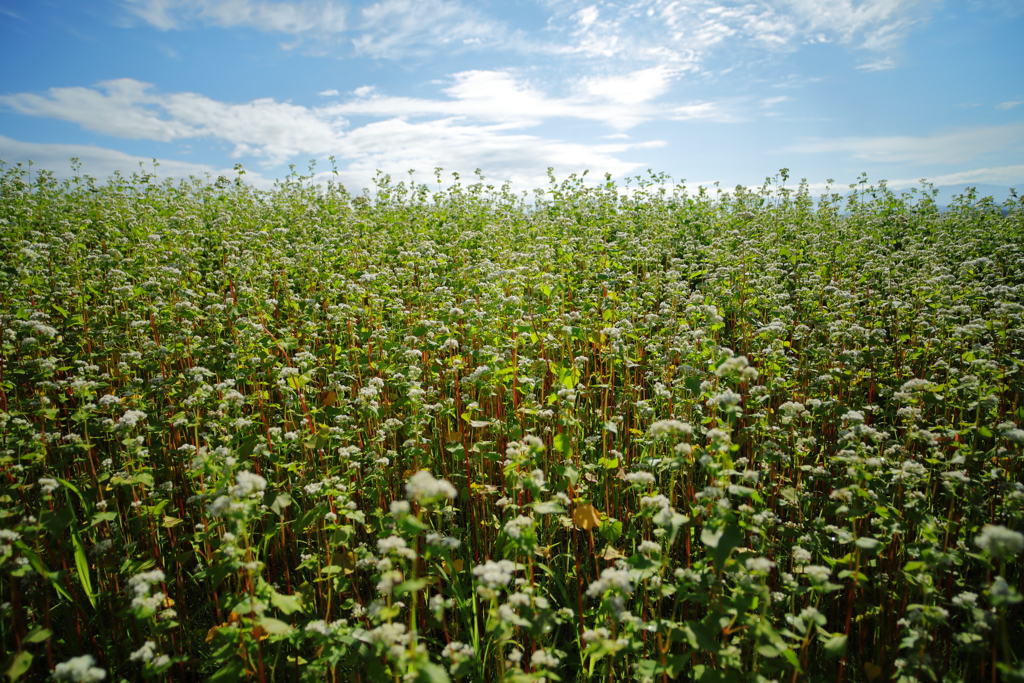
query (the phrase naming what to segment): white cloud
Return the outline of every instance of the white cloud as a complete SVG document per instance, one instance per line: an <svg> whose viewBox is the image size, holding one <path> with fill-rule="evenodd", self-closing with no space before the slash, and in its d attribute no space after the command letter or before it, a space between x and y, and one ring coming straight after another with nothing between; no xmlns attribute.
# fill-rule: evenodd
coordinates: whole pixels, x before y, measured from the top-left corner
<svg viewBox="0 0 1024 683"><path fill-rule="evenodd" d="M658 66L619 76L612 76L601 78L585 78L582 83L583 88L588 94L607 99L622 104L633 104L646 102L666 93L675 74L672 69L664 66Z"/></svg>
<svg viewBox="0 0 1024 683"><path fill-rule="evenodd" d="M702 120L724 123L737 122L739 118L723 108L722 104L715 102L699 102L673 107L670 118L681 121Z"/></svg>
<svg viewBox="0 0 1024 683"><path fill-rule="evenodd" d="M909 32L939 4L939 0L690 0L683 2L672 0L639 0L635 2L609 2L593 5L584 0L549 0L546 4L553 15L548 27L565 35L563 42L536 48L564 54L576 53L591 58L610 58L635 62L652 61L688 69L699 69L709 55L718 50L735 52L737 47L774 51L792 51L807 43L833 42L868 51L871 56L862 68L870 70L889 68L895 64L894 57Z"/></svg>
<svg viewBox="0 0 1024 683"><path fill-rule="evenodd" d="M478 47L499 42L504 32L501 24L487 18L474 9L452 0L383 0L360 10L359 32L351 41L357 53L375 58L396 59L411 55L422 55L440 47L448 51L459 45Z"/></svg>
<svg viewBox="0 0 1024 683"><path fill-rule="evenodd" d="M118 137L164 141L196 136L200 132L184 122L163 118L155 106L159 100L148 94L149 84L126 78L102 82L97 89L81 87L50 88L45 96L28 93L0 96L0 103L21 114L72 121L89 130Z"/></svg>
<svg viewBox="0 0 1024 683"><path fill-rule="evenodd" d="M936 186L965 185L980 183L1011 186L1015 185L1024 189L1024 165L1013 165L1007 166L982 168L930 177L926 180ZM889 181L889 187L900 188L919 186L920 179L911 180L904 179Z"/></svg>
<svg viewBox="0 0 1024 683"><path fill-rule="evenodd" d="M365 115L386 117L435 116L460 116L517 127L534 126L549 118L572 118L599 122L617 129L624 130L665 114L668 108L649 102L667 87L667 70L653 69L642 72L635 80L640 84L616 94L610 78L580 81L580 92L567 98L550 97L528 81L509 71L465 71L453 75L449 85L442 90L448 99L427 99L378 95L373 91L360 88L355 93L356 99L330 106L326 111L343 116ZM651 75L649 71L657 71L662 75Z"/></svg>
<svg viewBox="0 0 1024 683"><path fill-rule="evenodd" d="M644 167L644 163L621 160L618 155L638 146L619 143L599 145L572 143L523 134L509 134L502 126L467 126L452 118L417 123L394 118L353 129L347 140L350 148L346 156L352 161L339 175L346 184L361 185L379 169L391 173L403 173L409 169L416 169L427 175L436 167L442 167L447 172L456 171L466 177L479 167L498 184L510 179L518 188L527 189L547 184L544 168L551 166L560 174L590 170L599 174L607 172L620 176Z"/></svg>
<svg viewBox="0 0 1024 683"><path fill-rule="evenodd" d="M161 30L183 29L193 26L247 27L262 31L325 39L336 44L341 37L349 40L355 54L378 59L400 59L461 50L499 49L535 55L573 56L640 67L653 64L674 69L677 73L701 70L708 56L717 50L733 59L740 58L739 47L759 51L792 51L807 43L834 42L865 51L869 55L860 69L877 70L895 67L895 56L907 35L941 0L616 0L597 3L587 0L541 0L549 16L544 31L517 31L485 12L486 5L455 0L381 0L350 10L338 0L304 0L300 2L276 2L269 0L121 0L130 15Z"/></svg>
<svg viewBox="0 0 1024 683"><path fill-rule="evenodd" d="M398 59L412 55L421 56L440 49L492 47L502 42L506 32L502 23L488 18L476 9L455 0L383 0L364 6L350 17L345 5L334 0L304 0L300 2L274 2L263 0L122 0L122 4L132 17L161 30L183 30L195 26L244 27L266 32L292 35L300 38L315 37L337 44L339 38L348 38L356 54L381 59ZM301 43L297 42L282 47L289 48Z"/></svg>
<svg viewBox="0 0 1024 683"><path fill-rule="evenodd" d="M514 131L553 116L598 120L613 126L625 123L629 107L615 103L553 98L504 72L467 72L456 76L445 92L450 98L433 100L379 96L366 89L347 102L308 107L266 98L244 103L223 102L195 93L155 93L149 84L127 79L102 83L96 88L53 88L44 95L19 94L0 97L0 103L21 113L72 121L94 131L120 137L169 141L204 138L229 144L234 158L257 157L268 167L288 162L299 156L325 158L332 155L348 165L346 179L364 178L376 168L404 171L411 167L426 170L439 166L468 173L479 166L526 184L537 182L536 172L549 166L576 171L585 169L620 174L634 170L642 164L621 159L621 154L664 144L659 141L613 142L597 145L572 143ZM354 129L346 117L357 114L380 119Z"/></svg>
<svg viewBox="0 0 1024 683"><path fill-rule="evenodd" d="M124 6L129 12L149 24L161 30L181 29L193 23L199 23L210 26L229 27L241 26L269 32L276 32L289 34L342 32L346 26L345 8L330 0L306 0L302 2L269 2L257 0L124 0Z"/></svg>
<svg viewBox="0 0 1024 683"><path fill-rule="evenodd" d="M79 173L103 180L111 176L116 170L125 173L141 170L159 177L183 179L192 176L203 178L209 175L214 178L223 175L231 178L235 177L234 169L220 168L211 165L186 162L170 159L157 159L158 167L153 166L154 159L126 154L117 150L87 145L51 143L32 143L16 140L0 135L0 158L8 164L33 162L35 168L50 170L59 178L69 178L75 175L71 166L71 159L77 158L82 166ZM269 189L273 183L259 174L250 171L245 174L246 181L259 187Z"/></svg>
<svg viewBox="0 0 1024 683"><path fill-rule="evenodd" d="M225 103L194 93L152 94L151 85L131 79L119 79L98 84L103 91L81 87L51 88L45 96L25 93L0 97L0 103L20 113L53 118L74 122L89 130L117 137L155 140L164 142L189 138L212 137L234 144L232 155L236 158L247 155L262 157L271 163L281 163L298 154L323 152L337 146L341 133L347 122L337 116L323 116L317 110L264 98L241 104Z"/></svg>
<svg viewBox="0 0 1024 683"><path fill-rule="evenodd" d="M332 97L337 96L341 93L336 89L329 89L316 93L322 97Z"/></svg>
<svg viewBox="0 0 1024 683"><path fill-rule="evenodd" d="M1023 103L1022 101L1007 101L1001 103L997 105L997 109L1004 110L1009 110Z"/></svg>
<svg viewBox="0 0 1024 683"><path fill-rule="evenodd" d="M863 63L855 67L860 70L869 72L890 70L896 68L897 64L893 59L888 57Z"/></svg>
<svg viewBox="0 0 1024 683"><path fill-rule="evenodd" d="M998 126L960 130L925 137L917 136L851 137L831 139L814 139L789 147L786 151L815 154L826 153L846 153L853 159L870 162L932 164L957 164L966 163L993 152L1004 152L1024 147L1024 122Z"/></svg>

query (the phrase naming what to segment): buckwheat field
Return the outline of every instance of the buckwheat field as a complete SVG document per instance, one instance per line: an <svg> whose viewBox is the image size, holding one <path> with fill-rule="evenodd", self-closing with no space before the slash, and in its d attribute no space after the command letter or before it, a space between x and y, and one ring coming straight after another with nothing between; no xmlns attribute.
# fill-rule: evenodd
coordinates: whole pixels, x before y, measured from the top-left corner
<svg viewBox="0 0 1024 683"><path fill-rule="evenodd" d="M689 190L660 176L593 184L576 175L528 194L474 179L378 176L372 192L356 193L294 173L269 191L254 190L243 178L162 183L149 174L68 180L16 165L0 173L0 671L11 681L482 681L961 682L1024 680L1024 534L1024 199L999 206L968 193L940 210L929 186L901 194L865 181L813 198L804 184L789 188L785 169L759 189Z"/></svg>

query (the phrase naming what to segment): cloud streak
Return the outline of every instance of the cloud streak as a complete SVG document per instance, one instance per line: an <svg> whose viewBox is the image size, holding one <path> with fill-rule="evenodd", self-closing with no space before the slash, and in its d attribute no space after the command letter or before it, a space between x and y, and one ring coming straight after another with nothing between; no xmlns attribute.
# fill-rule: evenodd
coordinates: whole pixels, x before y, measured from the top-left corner
<svg viewBox="0 0 1024 683"><path fill-rule="evenodd" d="M612 63L671 67L676 75L700 70L711 53L743 47L758 51L790 52L807 43L833 42L867 52L868 58L861 67L870 71L895 67L895 56L908 33L927 18L940 0L704 0L646 0L593 3L587 0L540 0L548 14L547 31L520 31L471 4L452 0L381 0L348 10L333 0L305 0L296 4L266 0L122 0L128 15L161 30L182 30L197 26L240 27L300 37L316 36L334 43L345 40L351 47L351 55L390 60L426 56L442 50L447 54L460 50L499 49L526 55L576 57Z"/></svg>
<svg viewBox="0 0 1024 683"><path fill-rule="evenodd" d="M69 178L74 175L71 165L71 159L77 159L88 174L102 180L118 172L124 173L139 170L164 178L181 179L194 176L199 178L225 176L234 178L235 173L233 169L163 158L156 159L131 155L116 150L90 145L51 143L33 143L16 140L0 135L0 158L9 164L33 162L34 166L52 171L59 178ZM260 188L269 189L273 183L256 172L246 172L246 181Z"/></svg>
<svg viewBox="0 0 1024 683"><path fill-rule="evenodd" d="M832 139L813 139L788 147L786 151L810 154L826 154L845 153L852 159L868 162L893 163L911 163L925 165L944 165L970 162L991 153L1024 147L1024 122L1005 125L965 129L928 136L847 137Z"/></svg>
<svg viewBox="0 0 1024 683"><path fill-rule="evenodd" d="M125 0L123 6L133 16L161 30L180 30L196 24L208 26L252 28L261 31L297 35L311 33L334 33L346 30L346 12L343 6L330 0L306 0L302 2L272 2L260 0Z"/></svg>
<svg viewBox="0 0 1024 683"><path fill-rule="evenodd" d="M525 183L544 182L535 172L548 166L625 174L643 164L622 158L625 153L663 144L656 140L583 144L528 134L522 131L552 117L597 121L615 130L640 123L645 115L626 103L634 98L649 100L659 91L655 84L623 101L587 92L568 98L553 98L506 72L465 72L455 75L443 92L448 96L437 100L380 96L371 88L360 88L345 101L310 107L265 98L243 103L222 102L193 92L156 93L150 84L128 79L103 82L94 88L52 88L44 94L25 93L0 96L0 105L19 113L74 122L91 131L124 138L169 142L203 138L230 145L232 158L256 158L268 167L286 163L301 155L323 158L334 156L349 163L344 169L349 180L366 179L375 170L433 169L436 165L467 173L478 167L499 170L509 179ZM355 127L350 118L359 116L377 119Z"/></svg>

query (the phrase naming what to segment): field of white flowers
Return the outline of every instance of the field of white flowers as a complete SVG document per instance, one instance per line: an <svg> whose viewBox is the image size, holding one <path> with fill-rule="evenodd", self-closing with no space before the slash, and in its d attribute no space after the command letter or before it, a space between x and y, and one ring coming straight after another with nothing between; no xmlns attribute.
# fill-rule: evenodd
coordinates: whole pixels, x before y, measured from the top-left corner
<svg viewBox="0 0 1024 683"><path fill-rule="evenodd" d="M575 176L526 196L482 180L436 185L378 177L375 192L355 195L296 174L265 192L234 179L159 183L152 175L64 181L15 165L0 174L0 661L0 672L13 681L652 681L1004 681L1024 679L1024 429L1024 199L997 206L968 193L940 212L928 187L901 195L864 183L814 200L803 185L787 190L785 171L761 189L690 193L657 177L591 186Z"/></svg>

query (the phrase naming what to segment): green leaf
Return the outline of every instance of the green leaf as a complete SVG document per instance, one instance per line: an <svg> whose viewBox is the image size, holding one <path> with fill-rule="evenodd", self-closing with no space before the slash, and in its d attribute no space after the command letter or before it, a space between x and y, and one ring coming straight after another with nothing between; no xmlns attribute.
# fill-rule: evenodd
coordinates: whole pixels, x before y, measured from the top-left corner
<svg viewBox="0 0 1024 683"><path fill-rule="evenodd" d="M441 667L433 663L426 662L417 666L417 675L415 680L419 683L450 683L450 679L446 671Z"/></svg>
<svg viewBox="0 0 1024 683"><path fill-rule="evenodd" d="M40 516L40 523L52 536L58 537L73 523L75 518L73 512L70 508L64 507L53 511L43 510Z"/></svg>
<svg viewBox="0 0 1024 683"><path fill-rule="evenodd" d="M394 595L402 595L421 590L429 584L429 580L422 578L405 581L394 587Z"/></svg>
<svg viewBox="0 0 1024 683"><path fill-rule="evenodd" d="M277 619L268 617L264 617L259 620L258 625L270 635L285 635L290 633L294 630L289 624Z"/></svg>
<svg viewBox="0 0 1024 683"><path fill-rule="evenodd" d="M877 553L883 544L876 539L868 537L859 537L855 542L857 547L865 551L866 553L873 554Z"/></svg>
<svg viewBox="0 0 1024 683"><path fill-rule="evenodd" d="M720 645L716 639L718 632L712 627L705 623L694 621L688 621L683 624L683 630L691 647L702 651L715 653L720 650Z"/></svg>
<svg viewBox="0 0 1024 683"><path fill-rule="evenodd" d="M135 484L141 484L144 486L152 488L154 485L154 480L153 475L147 472L141 472L136 474L131 478L130 483Z"/></svg>
<svg viewBox="0 0 1024 683"><path fill-rule="evenodd" d="M240 680L244 669L241 661L234 660L229 662L215 673L208 679L208 683L235 683Z"/></svg>
<svg viewBox="0 0 1024 683"><path fill-rule="evenodd" d="M19 540L15 544L29 560L33 568L40 574L48 579L55 590L62 596L73 604L74 601L57 579L58 572L51 572L47 571L41 560L36 553L29 548L23 541Z"/></svg>
<svg viewBox="0 0 1024 683"><path fill-rule="evenodd" d="M279 516L283 516L283 511L292 504L292 500L287 493L278 493L269 507Z"/></svg>
<svg viewBox="0 0 1024 683"><path fill-rule="evenodd" d="M42 642L48 639L52 636L52 632L46 628L40 627L36 627L26 635L22 642L25 643L35 643Z"/></svg>
<svg viewBox="0 0 1024 683"><path fill-rule="evenodd" d="M114 512L104 512L100 512L93 516L90 526L95 526L103 522L108 522L117 519L117 514Z"/></svg>
<svg viewBox="0 0 1024 683"><path fill-rule="evenodd" d="M830 658L835 658L840 657L845 654L847 645L847 636L843 634L832 634L828 639L822 636L823 644L826 654Z"/></svg>
<svg viewBox="0 0 1024 683"><path fill-rule="evenodd" d="M288 615L298 611L302 611L301 599L299 595L286 595L275 592L271 593L270 601L272 605L280 610L283 614Z"/></svg>
<svg viewBox="0 0 1024 683"><path fill-rule="evenodd" d="M75 562L79 579L88 600L94 609L96 606L96 599L91 582L90 568L84 547L77 531L72 531L72 541L74 546Z"/></svg>
<svg viewBox="0 0 1024 683"><path fill-rule="evenodd" d="M612 518L606 518L601 524L599 528L599 534L609 543L615 543L621 537L623 530L623 522Z"/></svg>
<svg viewBox="0 0 1024 683"><path fill-rule="evenodd" d="M714 531L706 527L701 532L701 542L713 549L713 557L717 569L722 569L734 549L744 544L745 538L740 528L735 523L730 523L722 530Z"/></svg>
<svg viewBox="0 0 1024 683"><path fill-rule="evenodd" d="M23 651L18 653L14 656L8 669L4 672L11 683L16 680L30 668L33 658L33 654Z"/></svg>

